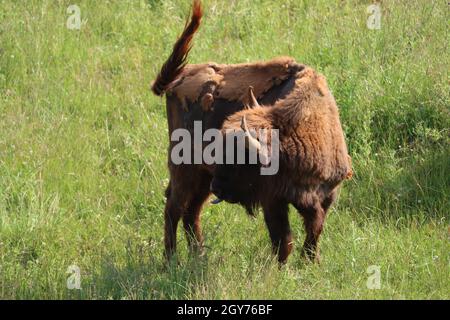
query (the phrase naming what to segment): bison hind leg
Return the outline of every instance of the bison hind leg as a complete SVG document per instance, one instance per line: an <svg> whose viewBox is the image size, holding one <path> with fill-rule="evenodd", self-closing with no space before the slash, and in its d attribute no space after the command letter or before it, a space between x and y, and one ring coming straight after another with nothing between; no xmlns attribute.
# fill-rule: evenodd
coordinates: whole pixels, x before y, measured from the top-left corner
<svg viewBox="0 0 450 320"><path fill-rule="evenodd" d="M184 213L183 218L183 222L184 228L190 251L190 253L195 254L200 256L204 254L203 247L203 238L201 228L200 219L202 208L204 203L210 195L210 187L211 178L208 174L204 173L203 174L199 174L199 176L194 195L190 200L188 204L187 209Z"/></svg>
<svg viewBox="0 0 450 320"><path fill-rule="evenodd" d="M203 238L201 230L200 219L201 211L203 204L210 194L209 187L211 179L210 175L193 167L180 167L171 170L171 180L166 191L167 199L165 209L165 255L167 260L170 260L175 253L177 244L176 235L179 220L182 219L189 247L191 252L202 252L203 246Z"/></svg>

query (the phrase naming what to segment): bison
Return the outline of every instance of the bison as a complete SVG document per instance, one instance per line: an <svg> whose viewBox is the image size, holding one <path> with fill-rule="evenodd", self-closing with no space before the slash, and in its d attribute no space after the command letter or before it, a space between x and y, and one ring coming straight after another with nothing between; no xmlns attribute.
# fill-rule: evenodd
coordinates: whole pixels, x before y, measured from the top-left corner
<svg viewBox="0 0 450 320"><path fill-rule="evenodd" d="M299 85L303 80L306 84L310 74L315 74L311 69L289 57L281 57L265 62L226 65L214 63L187 64L186 60L192 45L192 40L200 25L202 16L200 0L194 0L191 18L175 43L172 52L152 84L152 92L159 96L166 95L166 109L170 137L178 129L193 130L195 120L203 122L202 130L228 128L240 129L243 115L252 128L264 126L268 128L280 127L282 167L277 175L265 178L254 175L255 165L246 165L235 167L197 163L174 164L170 156L176 144L170 140L168 164L170 179L166 192L166 202L164 214L164 238L166 259L170 259L176 249L176 233L179 222L182 219L189 246L192 251L202 253L203 241L200 223L201 208L213 190L220 199L239 202L250 211L259 205L263 207L275 249L279 254L279 260L284 262L291 247L289 227L287 220L287 203L293 203L304 214L307 230L312 230L307 239L309 248L314 248L319 225L321 227L325 212L333 201L338 184L349 171L348 159L335 103L322 77L317 77L320 91L314 91L313 81L308 85ZM266 183L274 183L270 192ZM264 196L273 201L261 201ZM276 192L269 197L271 191Z"/></svg>

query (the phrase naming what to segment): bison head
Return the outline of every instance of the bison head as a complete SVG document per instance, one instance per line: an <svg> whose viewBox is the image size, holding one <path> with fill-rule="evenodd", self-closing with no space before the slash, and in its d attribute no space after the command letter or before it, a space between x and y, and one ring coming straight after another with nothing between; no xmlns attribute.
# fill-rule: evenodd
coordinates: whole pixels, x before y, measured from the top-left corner
<svg viewBox="0 0 450 320"><path fill-rule="evenodd" d="M224 141L223 163L215 165L214 176L211 185L211 190L219 200L223 200L232 203L238 203L244 206L250 214L253 214L253 209L260 203L261 191L267 188L268 179L263 173L262 169L270 165L272 159L269 156L270 142L272 142L272 137L268 138L266 136L270 131L263 129L256 131L254 126L257 122L259 127L264 126L265 122L258 119L265 114L264 108L259 107L254 109L249 109L238 113L232 116L225 122L223 131ZM250 120L252 129L249 129L247 122L247 116Z"/></svg>

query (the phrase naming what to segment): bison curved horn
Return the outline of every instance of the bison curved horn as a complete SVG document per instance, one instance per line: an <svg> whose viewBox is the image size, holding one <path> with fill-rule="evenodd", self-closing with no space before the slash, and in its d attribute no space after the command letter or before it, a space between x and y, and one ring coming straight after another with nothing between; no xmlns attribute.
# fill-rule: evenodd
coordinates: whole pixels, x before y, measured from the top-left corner
<svg viewBox="0 0 450 320"><path fill-rule="evenodd" d="M256 107L260 107L260 106L254 94L253 89L254 89L253 86L249 86L248 91L248 95L249 107L252 108Z"/></svg>
<svg viewBox="0 0 450 320"><path fill-rule="evenodd" d="M258 151L261 149L261 145L259 141L251 135L250 131L249 131L245 115L242 117L241 124L241 128L244 132L245 135L246 145L251 146L256 150Z"/></svg>
<svg viewBox="0 0 450 320"><path fill-rule="evenodd" d="M260 159L263 165L267 165L270 163L270 159L267 150L267 148L262 148L262 146L260 142L256 138L252 136L251 132L249 131L245 115L242 117L241 124L241 128L244 132L245 135L246 147L250 149L253 148L259 153Z"/></svg>

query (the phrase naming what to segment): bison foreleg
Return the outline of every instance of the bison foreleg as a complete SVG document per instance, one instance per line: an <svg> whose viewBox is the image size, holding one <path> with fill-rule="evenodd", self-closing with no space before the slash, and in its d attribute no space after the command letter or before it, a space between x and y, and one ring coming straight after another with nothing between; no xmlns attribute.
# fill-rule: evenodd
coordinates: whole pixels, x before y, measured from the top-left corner
<svg viewBox="0 0 450 320"><path fill-rule="evenodd" d="M278 254L278 261L281 263L286 263L288 257L291 251L293 246L291 232L288 217L288 206L287 202L283 201L277 201L263 206L264 212L264 216L266 224L267 225L272 243L272 249L274 254Z"/></svg>

